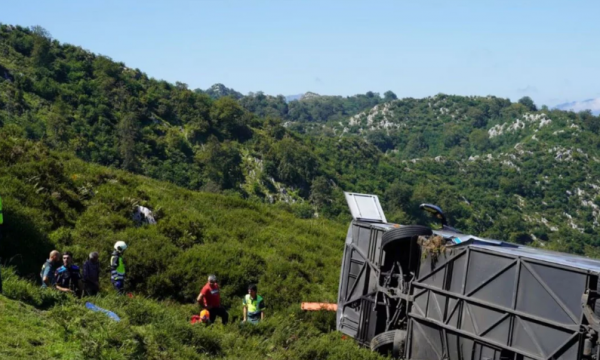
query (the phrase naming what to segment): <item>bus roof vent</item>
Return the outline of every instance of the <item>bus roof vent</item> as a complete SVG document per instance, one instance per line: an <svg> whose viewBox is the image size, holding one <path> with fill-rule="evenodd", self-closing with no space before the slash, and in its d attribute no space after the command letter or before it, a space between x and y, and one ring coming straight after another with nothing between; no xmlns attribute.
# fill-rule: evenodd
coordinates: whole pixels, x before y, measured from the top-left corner
<svg viewBox="0 0 600 360"><path fill-rule="evenodd" d="M373 222L388 223L380 204L378 197L375 195L344 192L346 199L354 220Z"/></svg>

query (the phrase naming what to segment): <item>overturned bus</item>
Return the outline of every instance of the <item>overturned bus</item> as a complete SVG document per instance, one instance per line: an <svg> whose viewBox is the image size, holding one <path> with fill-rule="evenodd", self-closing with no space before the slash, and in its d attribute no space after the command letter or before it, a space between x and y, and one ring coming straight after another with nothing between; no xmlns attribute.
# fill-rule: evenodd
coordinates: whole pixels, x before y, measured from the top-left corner
<svg viewBox="0 0 600 360"><path fill-rule="evenodd" d="M582 257L537 249L465 234L447 225L442 209L425 203L420 207L434 214L441 221L441 229L435 230L425 226L392 224L387 222L376 195L345 193L353 218L346 237L339 288L337 311L337 329L372 350L410 360L557 360L600 359L598 336L600 329L598 290L600 261Z"/></svg>

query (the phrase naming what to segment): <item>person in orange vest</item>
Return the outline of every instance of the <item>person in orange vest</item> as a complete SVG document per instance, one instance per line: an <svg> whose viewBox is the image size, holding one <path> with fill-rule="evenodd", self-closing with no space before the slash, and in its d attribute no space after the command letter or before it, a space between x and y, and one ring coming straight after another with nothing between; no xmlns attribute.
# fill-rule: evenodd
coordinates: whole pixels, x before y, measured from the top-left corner
<svg viewBox="0 0 600 360"><path fill-rule="evenodd" d="M210 315L209 317L210 323L214 323L217 316L221 317L223 324L227 324L229 315L228 314L224 307L221 306L220 295L220 291L216 275L211 275L208 277L208 281L205 285L201 290L197 298L197 302L202 306L209 311Z"/></svg>

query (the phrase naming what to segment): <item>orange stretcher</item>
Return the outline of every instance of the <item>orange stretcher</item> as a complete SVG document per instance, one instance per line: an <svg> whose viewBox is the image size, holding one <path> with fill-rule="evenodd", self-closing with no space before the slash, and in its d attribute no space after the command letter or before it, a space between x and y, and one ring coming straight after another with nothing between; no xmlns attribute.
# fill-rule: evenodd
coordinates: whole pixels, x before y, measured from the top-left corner
<svg viewBox="0 0 600 360"><path fill-rule="evenodd" d="M326 303L308 302L304 302L302 303L301 304L301 309L307 311L318 311L322 310L329 311L337 311L337 304Z"/></svg>

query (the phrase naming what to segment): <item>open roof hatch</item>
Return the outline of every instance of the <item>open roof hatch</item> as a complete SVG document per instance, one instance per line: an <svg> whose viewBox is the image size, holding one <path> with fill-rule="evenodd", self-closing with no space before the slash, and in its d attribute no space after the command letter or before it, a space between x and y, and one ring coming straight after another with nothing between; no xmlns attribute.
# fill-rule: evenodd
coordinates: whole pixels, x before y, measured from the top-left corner
<svg viewBox="0 0 600 360"><path fill-rule="evenodd" d="M375 195L344 192L346 199L354 220L357 220L371 222L388 223L380 204L378 197Z"/></svg>

